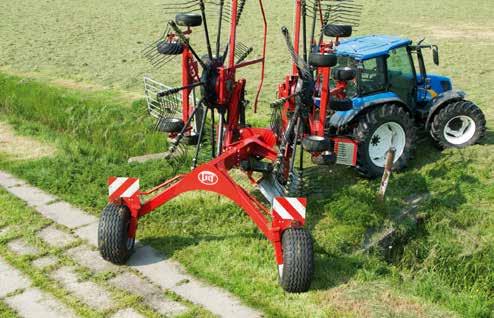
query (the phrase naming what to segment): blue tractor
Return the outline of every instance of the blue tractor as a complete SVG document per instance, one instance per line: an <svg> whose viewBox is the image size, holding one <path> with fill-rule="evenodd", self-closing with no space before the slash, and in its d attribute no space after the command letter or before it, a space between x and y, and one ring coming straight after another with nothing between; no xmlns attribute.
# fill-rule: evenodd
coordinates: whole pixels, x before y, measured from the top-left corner
<svg viewBox="0 0 494 318"><path fill-rule="evenodd" d="M393 147L396 151L394 170L400 170L406 167L416 145L416 128L423 129L429 133L435 142L441 149L450 148L463 148L476 143L485 134L486 128L485 115L474 103L465 99L466 93L453 88L452 81L447 77L427 73L423 50L432 50L434 63L439 66L439 53L436 45L422 45L423 40L414 45L411 40L392 36L379 36L373 35L356 37L343 40L336 47L337 65L333 70L333 78L338 72L347 77L346 95L352 102L351 109L331 111L328 115L329 123L325 124L331 136L346 135L357 142L356 161L355 165L361 174L370 178L382 175L388 150ZM343 75L336 75L338 80Z"/></svg>

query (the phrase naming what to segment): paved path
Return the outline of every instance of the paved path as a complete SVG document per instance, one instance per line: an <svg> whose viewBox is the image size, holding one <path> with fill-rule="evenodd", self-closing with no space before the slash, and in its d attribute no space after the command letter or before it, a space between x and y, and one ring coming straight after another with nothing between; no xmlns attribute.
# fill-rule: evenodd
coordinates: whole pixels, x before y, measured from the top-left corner
<svg viewBox="0 0 494 318"><path fill-rule="evenodd" d="M97 244L97 235L98 219L71 205L0 170L0 185L13 195L23 200L46 218L53 220L57 225L51 225L39 231L38 236L50 246L64 250L66 255L85 268L95 273L109 272L115 275L108 281L109 285L124 291L143 297L146 306L161 314L172 316L185 312L187 308L184 304L164 297L163 291L170 291L193 303L201 306L218 316L239 318L262 317L261 313L243 305L238 299L222 289L211 286L187 274L177 262L168 259L149 246L138 246L127 267L118 267L102 260L95 248ZM22 317L35 317L37 313L43 313L43 317L75 317L73 312L48 294L30 286L31 282L19 271L0 258L0 298ZM52 271L49 276L71 294L88 306L102 312L112 312L113 296L108 290L92 281L79 277L73 267L63 266ZM36 257L38 250L21 239L9 242L8 247L11 251L19 255L30 255ZM33 259L33 266L40 268L49 268L57 264L58 260L55 256L50 255ZM118 310L113 317L143 317L131 308ZM83 239L86 243L77 245Z"/></svg>

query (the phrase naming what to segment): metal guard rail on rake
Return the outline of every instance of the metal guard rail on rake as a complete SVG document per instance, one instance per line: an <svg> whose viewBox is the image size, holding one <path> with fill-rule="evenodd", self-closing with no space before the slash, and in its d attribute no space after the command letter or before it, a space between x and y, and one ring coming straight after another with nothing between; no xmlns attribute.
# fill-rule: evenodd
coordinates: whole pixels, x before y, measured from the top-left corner
<svg viewBox="0 0 494 318"><path fill-rule="evenodd" d="M239 68L261 63L261 77L256 96L254 110L256 110L260 92L263 85L266 50L267 23L262 0L258 0L264 30L263 34L262 57L245 61L253 49L237 42L237 30L246 0L231 0L228 17L230 21L228 42L221 57L220 41L225 1L219 0L218 30L215 56L212 48L206 14L207 1L201 0L186 1L187 12L201 12L180 14L169 25L173 32L164 34L161 41L154 42L162 53L182 55L182 87L158 92L151 112L160 120L167 120L178 125L163 126L176 139L170 150L174 151L185 135L190 133L192 120L199 120L200 124L192 172L177 176L146 192L139 189L139 179L109 177L109 203L102 213L98 235L100 252L105 259L118 264L124 264L131 255L138 225L139 218L155 210L179 195L189 191L202 190L217 193L230 199L243 209L266 237L273 243L281 286L288 292L306 292L310 287L314 267L312 239L308 230L304 228L307 202L305 198L289 198L272 186L265 186L263 191L273 208L268 208L245 190L229 176L228 171L235 168L243 169L250 183L260 186L277 179L273 165L280 157L280 151L276 148L277 137L271 129L251 128L245 123L245 79L236 79L236 72ZM215 109L219 117L218 126L216 140L216 150L212 147L212 160L196 166L201 145L208 111L212 114L211 121L213 127ZM188 38L192 27L203 25L208 57L201 59L190 43ZM160 98L168 99L172 106L174 100L182 100L182 119L175 118L158 107ZM191 102L191 95L199 85L201 97L198 104ZM255 179L253 172L262 173L262 177ZM181 94L181 98L173 98L173 94ZM202 111L200 118L196 118L196 113ZM179 27L187 27L184 32Z"/></svg>

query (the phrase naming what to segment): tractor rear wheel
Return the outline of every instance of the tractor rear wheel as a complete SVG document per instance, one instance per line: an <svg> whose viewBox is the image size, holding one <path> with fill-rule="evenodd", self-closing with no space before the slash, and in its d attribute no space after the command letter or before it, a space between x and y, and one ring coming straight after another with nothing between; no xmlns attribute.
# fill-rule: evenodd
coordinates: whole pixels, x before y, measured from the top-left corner
<svg viewBox="0 0 494 318"><path fill-rule="evenodd" d="M306 292L310 287L314 270L313 243L312 238L308 230L304 228L289 228L282 233L282 244L284 264L279 266L279 276L280 284L285 291L292 293L297 293Z"/></svg>
<svg viewBox="0 0 494 318"><path fill-rule="evenodd" d="M102 258L115 264L125 264L132 254L135 242L135 238L129 237L128 233L131 217L129 209L125 206L110 203L106 206L101 215L98 230L98 247Z"/></svg>
<svg viewBox="0 0 494 318"><path fill-rule="evenodd" d="M364 176L368 178L376 178L383 175L388 151L393 147L396 151L394 162L393 170L398 171L404 169L413 155L416 139L416 131L413 119L404 108L393 104L386 104L372 110L360 116L357 127L354 130L354 136L359 143L357 158L357 170Z"/></svg>
<svg viewBox="0 0 494 318"><path fill-rule="evenodd" d="M441 149L451 148L464 148L476 143L485 135L486 127L486 121L483 112L473 102L462 100L450 104L440 110L438 114L435 116L431 126L431 135Z"/></svg>

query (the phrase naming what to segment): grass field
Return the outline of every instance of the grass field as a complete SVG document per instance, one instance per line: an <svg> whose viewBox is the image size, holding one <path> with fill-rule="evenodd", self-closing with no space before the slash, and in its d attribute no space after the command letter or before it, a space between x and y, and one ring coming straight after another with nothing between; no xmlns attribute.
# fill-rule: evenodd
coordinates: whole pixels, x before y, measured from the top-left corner
<svg viewBox="0 0 494 318"><path fill-rule="evenodd" d="M200 193L188 194L142 220L138 238L177 259L191 272L240 296L247 304L263 309L269 317L318 317L341 316L382 317L491 317L494 313L494 167L494 135L489 120L494 119L494 109L490 104L494 71L494 7L490 1L478 1L475 5L461 1L389 1L385 3L375 0L367 2L359 33L393 33L419 39L424 36L441 47L442 65L433 70L453 78L455 85L466 90L487 114L489 130L483 144L459 151L451 150L439 153L428 140L421 142L417 156L408 170L393 177L386 205L377 204L373 198L379 182L359 179L352 170L337 168L323 173L328 191L326 198L311 200L309 224L316 242L316 275L311 292L301 295L286 295L278 287L271 246L236 206L218 197ZM105 204L106 180L107 175L140 176L144 187L151 186L175 174L166 162L152 162L140 165L126 163L127 157L165 149L163 137L151 131L151 120L146 116L142 102L128 99L139 94L142 74L151 73L158 79L174 78L175 73L153 71L139 55L141 48L159 34L164 19L159 12L161 1L149 0L137 5L132 1L88 1L83 4L58 0L43 1L0 2L0 37L5 40L0 46L0 66L3 72L38 79L28 80L0 74L0 119L11 123L19 134L33 136L57 148L55 156L31 160L15 160L0 153L0 166L69 201L97 214ZM379 230L383 225L392 224L394 218L406 204L406 198L415 194L429 194L429 198L419 207L420 227L401 225L400 230L405 238L386 261L377 254L365 255L358 253L369 229ZM266 88L263 95L263 111L253 119L263 122L276 85L289 68L288 57L278 30L281 25L292 20L290 8L283 0L266 2L271 24ZM250 14L241 35L259 41L255 14ZM253 69L245 73L254 84L259 70Z"/></svg>

